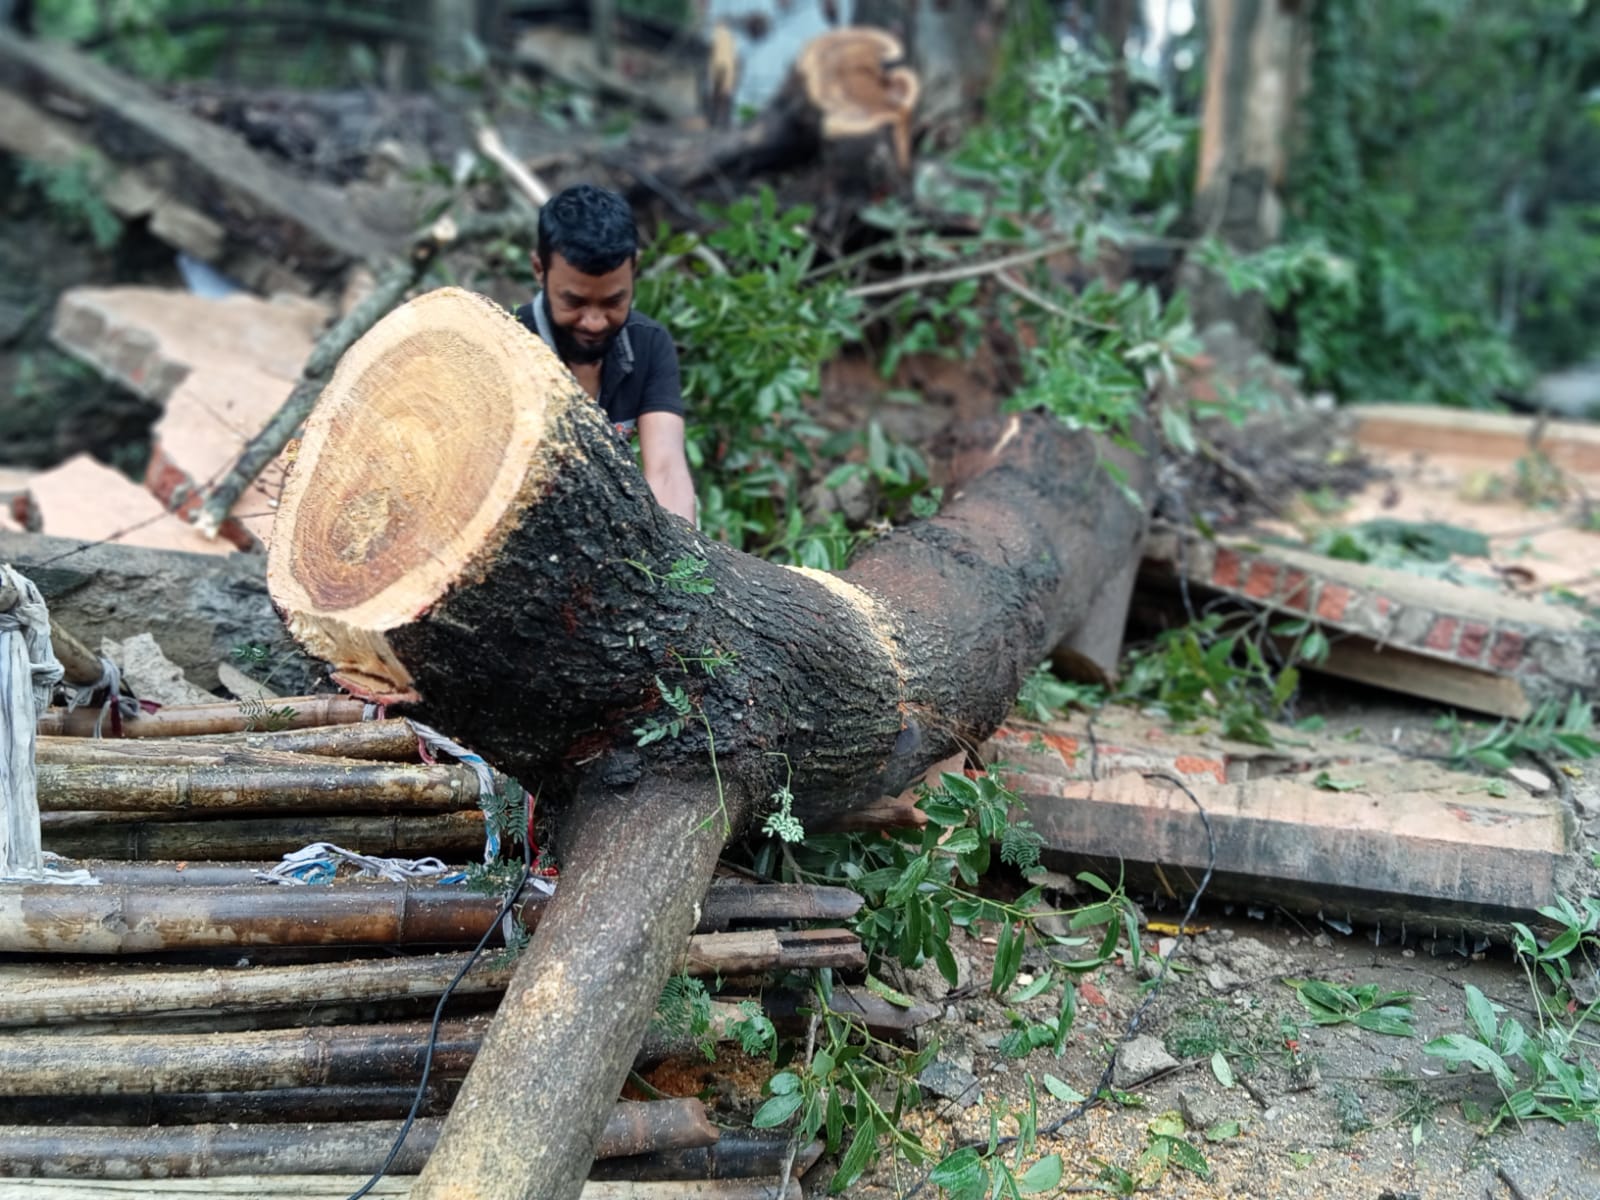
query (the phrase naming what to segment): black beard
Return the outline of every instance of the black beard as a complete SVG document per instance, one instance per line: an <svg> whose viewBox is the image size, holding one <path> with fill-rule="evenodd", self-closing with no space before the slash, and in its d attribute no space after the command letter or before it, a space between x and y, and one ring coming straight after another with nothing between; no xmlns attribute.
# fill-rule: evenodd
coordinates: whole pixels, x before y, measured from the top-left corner
<svg viewBox="0 0 1600 1200"><path fill-rule="evenodd" d="M587 343L579 340L570 328L556 324L550 312L548 297L544 301L546 318L554 335L556 351L563 362L569 365L591 365L602 361L609 352L620 330L611 331L600 344Z"/></svg>

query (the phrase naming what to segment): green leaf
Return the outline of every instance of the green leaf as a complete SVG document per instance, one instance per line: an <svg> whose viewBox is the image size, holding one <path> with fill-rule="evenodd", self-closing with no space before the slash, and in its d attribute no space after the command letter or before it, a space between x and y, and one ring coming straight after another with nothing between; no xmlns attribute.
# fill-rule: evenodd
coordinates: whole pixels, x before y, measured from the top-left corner
<svg viewBox="0 0 1600 1200"><path fill-rule="evenodd" d="M1062 1179L1064 1167L1060 1153L1053 1153L1036 1161L1017 1181L1017 1189L1024 1194L1034 1194L1051 1190L1057 1187Z"/></svg>
<svg viewBox="0 0 1600 1200"><path fill-rule="evenodd" d="M792 1093L800 1089L800 1079L795 1073L786 1071L774 1075L769 1081L768 1088L773 1095L783 1095Z"/></svg>
<svg viewBox="0 0 1600 1200"><path fill-rule="evenodd" d="M1360 1028L1373 1032L1394 1036L1409 1037L1415 1035L1411 1025L1412 1013L1408 1008L1397 1006L1387 1006L1361 1012L1355 1016L1354 1023Z"/></svg>
<svg viewBox="0 0 1600 1200"><path fill-rule="evenodd" d="M1363 781L1355 779L1336 779L1325 770L1317 774L1312 781L1314 786L1327 790L1342 792L1359 790L1365 786Z"/></svg>
<svg viewBox="0 0 1600 1200"><path fill-rule="evenodd" d="M941 975L953 990L959 985L959 970L952 951L947 941L942 939L935 942L934 960Z"/></svg>
<svg viewBox="0 0 1600 1200"><path fill-rule="evenodd" d="M1058 1099L1068 1103L1081 1103L1087 1098L1064 1081L1049 1073L1044 1073L1043 1078L1046 1089Z"/></svg>
<svg viewBox="0 0 1600 1200"><path fill-rule="evenodd" d="M877 1140L875 1128L871 1120L867 1120L858 1126L848 1149L841 1160L840 1165L829 1184L829 1192L835 1194L842 1191L856 1182L869 1164L876 1148Z"/></svg>
<svg viewBox="0 0 1600 1200"><path fill-rule="evenodd" d="M1007 1000L1007 1004L1020 1004L1037 997L1047 991L1055 983L1055 976L1053 972L1046 971L1012 995Z"/></svg>
<svg viewBox="0 0 1600 1200"><path fill-rule="evenodd" d="M1515 1083L1514 1074L1502 1058L1486 1045L1460 1034L1448 1034L1430 1041L1422 1047L1423 1052L1451 1063L1467 1063L1493 1075L1497 1083L1504 1089L1510 1089Z"/></svg>
<svg viewBox="0 0 1600 1200"><path fill-rule="evenodd" d="M1239 1122L1235 1120L1216 1122L1205 1131L1205 1138L1211 1142L1217 1142L1240 1136L1241 1132L1241 1127Z"/></svg>
<svg viewBox="0 0 1600 1200"><path fill-rule="evenodd" d="M1170 1138L1168 1144L1171 1161L1177 1165L1205 1179L1210 1178L1210 1166L1203 1154L1187 1141L1181 1138Z"/></svg>
<svg viewBox="0 0 1600 1200"><path fill-rule="evenodd" d="M1221 1086L1227 1089L1235 1086L1235 1078L1230 1065L1220 1049L1212 1054L1210 1064L1214 1075Z"/></svg>
<svg viewBox="0 0 1600 1200"><path fill-rule="evenodd" d="M907 1009L915 1007L916 1001L911 997L893 988L868 972L866 977L865 986L868 991L879 996L895 1006Z"/></svg>
<svg viewBox="0 0 1600 1200"><path fill-rule="evenodd" d="M988 1179L981 1157L975 1148L966 1147L947 1157L934 1167L929 1176L929 1181L949 1193L949 1200L981 1200L987 1187Z"/></svg>
<svg viewBox="0 0 1600 1200"><path fill-rule="evenodd" d="M1491 1045L1495 1042L1498 1025L1497 1008L1477 987L1471 984L1465 984L1467 1011L1470 1019L1482 1042Z"/></svg>
<svg viewBox="0 0 1600 1200"><path fill-rule="evenodd" d="M885 896L885 904L890 907L897 907L903 905L926 879L931 866L931 859L924 855L914 859L905 867L898 880Z"/></svg>
<svg viewBox="0 0 1600 1200"><path fill-rule="evenodd" d="M759 1108L752 1119L752 1125L756 1128L772 1128L782 1124L799 1109L804 1097L802 1092L792 1091L774 1095Z"/></svg>

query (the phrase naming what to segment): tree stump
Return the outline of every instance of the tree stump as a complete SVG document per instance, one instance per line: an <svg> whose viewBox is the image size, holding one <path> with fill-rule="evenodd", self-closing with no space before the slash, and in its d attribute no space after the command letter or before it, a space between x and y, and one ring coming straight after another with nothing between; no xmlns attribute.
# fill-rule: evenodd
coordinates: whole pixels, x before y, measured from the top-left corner
<svg viewBox="0 0 1600 1200"><path fill-rule="evenodd" d="M269 587L293 634L356 694L395 705L446 731L528 786L556 813L562 877L414 1196L573 1198L583 1187L595 1134L615 1100L665 978L679 961L721 846L785 784L804 823L899 792L931 764L980 741L1000 723L1027 674L1083 617L1099 586L1136 552L1142 518L1098 467L1095 443L1037 415L1017 415L969 435L946 512L877 542L840 574L771 565L712 541L656 505L642 475L599 411L543 344L487 299L445 288L396 309L346 355L312 415L282 499L269 559Z"/></svg>

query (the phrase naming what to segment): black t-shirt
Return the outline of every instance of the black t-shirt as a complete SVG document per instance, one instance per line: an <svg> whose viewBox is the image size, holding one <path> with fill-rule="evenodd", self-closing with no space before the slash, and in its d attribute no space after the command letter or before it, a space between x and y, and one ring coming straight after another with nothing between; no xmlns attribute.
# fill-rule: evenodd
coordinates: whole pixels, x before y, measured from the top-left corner
<svg viewBox="0 0 1600 1200"><path fill-rule="evenodd" d="M686 410L682 396L677 353L671 336L660 323L631 310L605 357L601 373L599 402L618 432L633 435L639 415L650 412L668 412L683 415ZM554 338L548 328L548 317L542 292L516 310L516 317L530 330L554 348Z"/></svg>

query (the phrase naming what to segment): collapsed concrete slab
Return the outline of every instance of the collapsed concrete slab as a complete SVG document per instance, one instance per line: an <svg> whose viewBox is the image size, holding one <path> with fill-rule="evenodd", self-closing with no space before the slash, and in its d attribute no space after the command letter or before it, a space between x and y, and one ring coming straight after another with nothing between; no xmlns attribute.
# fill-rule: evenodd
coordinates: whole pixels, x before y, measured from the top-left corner
<svg viewBox="0 0 1600 1200"><path fill-rule="evenodd" d="M111 379L166 407L155 427L145 485L165 507L186 518L201 501L200 487L226 471L287 398L329 314L321 305L291 295L268 299L242 294L213 299L158 287L72 288L58 302L51 336L57 345ZM266 541L284 465L280 462L270 466L240 500L222 531L225 546L256 550ZM78 536L78 530L48 530Z"/></svg>
<svg viewBox="0 0 1600 1200"><path fill-rule="evenodd" d="M1122 868L1178 902L1194 892L1207 864L1209 847L1202 807L1215 837L1216 871L1211 896L1282 907L1343 923L1356 918L1392 935L1463 931L1497 936L1511 920L1537 921L1536 908L1551 903L1571 869L1572 819L1559 797L1405 758L1378 747L1326 741L1295 733L1279 750L1252 746L1209 735L1182 735L1130 710L1108 710L1098 715L1031 727L1013 720L983 747L985 757L1003 762L1009 781L1027 807L1025 816L1045 839L1047 864L1065 866L1087 862L1114 878Z"/></svg>
<svg viewBox="0 0 1600 1200"><path fill-rule="evenodd" d="M1142 579L1173 590L1179 578L1206 595L1220 594L1317 622L1329 636L1332 649L1319 671L1486 713L1520 720L1545 699L1564 700L1575 690L1593 694L1600 685L1600 638L1579 610L1373 565L1328 558L1300 549L1229 538L1214 540L1163 533L1146 542Z"/></svg>

